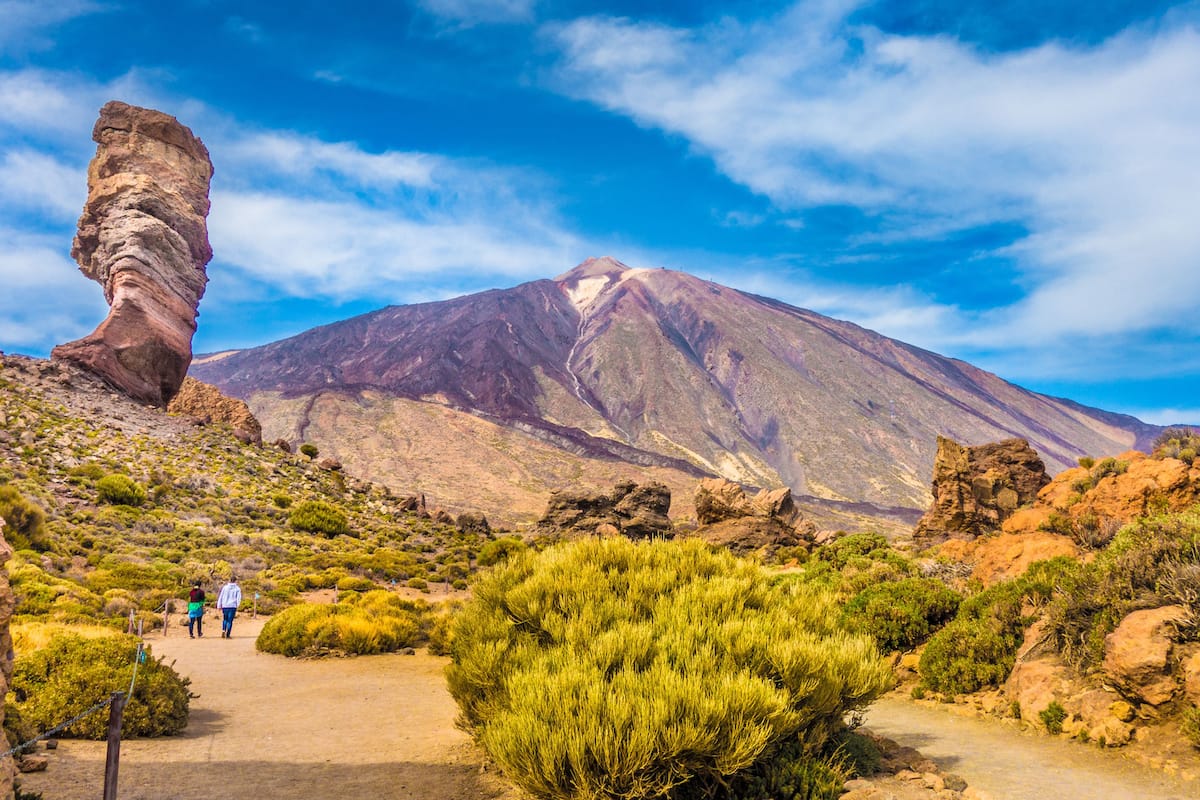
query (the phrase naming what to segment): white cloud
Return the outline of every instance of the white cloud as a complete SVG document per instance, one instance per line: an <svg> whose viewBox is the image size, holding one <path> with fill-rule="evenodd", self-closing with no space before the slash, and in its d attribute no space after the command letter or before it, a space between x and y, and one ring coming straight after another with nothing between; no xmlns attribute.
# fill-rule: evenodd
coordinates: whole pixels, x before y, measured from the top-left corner
<svg viewBox="0 0 1200 800"><path fill-rule="evenodd" d="M35 235L8 227L0 227L0 282L5 288L0 305L0 342L7 348L26 348L33 352L44 352L54 345L79 338L92 330L104 319L107 309L100 286L80 275L76 265L66 254L71 242L52 235Z"/></svg>
<svg viewBox="0 0 1200 800"><path fill-rule="evenodd" d="M458 23L463 26L471 26L477 24L520 22L531 20L538 0L416 0L415 5L430 14L441 19Z"/></svg>
<svg viewBox="0 0 1200 800"><path fill-rule="evenodd" d="M1165 408L1161 409L1149 409L1138 412L1133 412L1133 415L1148 423L1167 426L1177 424L1200 425L1200 408Z"/></svg>
<svg viewBox="0 0 1200 800"><path fill-rule="evenodd" d="M687 30L610 18L587 18L546 30L563 52L558 84L563 91L686 139L730 177L791 211L823 204L853 204L886 221L881 237L917 236L996 222L1021 223L1031 232L1008 251L1020 268L1028 296L985 317L976 338L1029 343L1055 336L1172 327L1200 331L1193 309L1200 301L1200 225L1195 224L1195 187L1200 185L1200 33L1188 26L1158 31L1131 30L1090 49L1053 43L1010 54L986 54L946 37L900 37L845 22L853 4L807 2L767 22L744 26L724 20L709 27Z"/></svg>
<svg viewBox="0 0 1200 800"><path fill-rule="evenodd" d="M64 222L73 222L80 214L86 195L86 170L80 165L68 165L52 155L26 148L16 148L6 151L0 150L0 208L42 211L50 218Z"/></svg>

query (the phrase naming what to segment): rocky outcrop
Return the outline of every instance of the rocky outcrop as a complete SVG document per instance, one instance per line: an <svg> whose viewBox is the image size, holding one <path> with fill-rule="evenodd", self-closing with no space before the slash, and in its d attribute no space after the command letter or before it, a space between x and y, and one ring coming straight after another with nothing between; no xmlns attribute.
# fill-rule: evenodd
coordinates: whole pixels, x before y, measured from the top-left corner
<svg viewBox="0 0 1200 800"><path fill-rule="evenodd" d="M12 549L3 536L5 520L0 516L0 725L4 719L3 699L8 691L12 674L14 658L13 644L9 625L15 606L15 600L4 565L12 554ZM15 766L11 757L0 758L0 797L12 797Z"/></svg>
<svg viewBox="0 0 1200 800"><path fill-rule="evenodd" d="M1074 558L1079 557L1080 549L1073 540L1065 536L1045 531L1036 530L1017 534L1003 533L970 541L958 540L948 540L937 548L937 556L950 562L970 566L970 578L986 586L1020 576L1034 563L1062 556Z"/></svg>
<svg viewBox="0 0 1200 800"><path fill-rule="evenodd" d="M1136 451L1128 451L1087 468L1077 467L1062 472L1040 491L1033 507L1019 510L1003 523L1004 530L1019 533L1045 528L1068 528L1076 535L1102 546L1121 525L1146 514L1182 511L1200 502L1200 458L1189 464L1174 458L1158 458Z"/></svg>
<svg viewBox="0 0 1200 800"><path fill-rule="evenodd" d="M914 539L926 544L937 543L950 538L970 540L980 535L996 531L1022 505L1034 501L1040 491L1050 480L1041 459L1024 439L1012 439L978 446L966 447L939 435L933 474L933 502L914 532Z"/></svg>
<svg viewBox="0 0 1200 800"><path fill-rule="evenodd" d="M1175 605L1135 611L1126 616L1114 631L1106 637L1103 667L1105 678L1132 701L1158 706L1170 701L1180 689L1180 681L1173 672L1171 654L1176 624L1191 618L1188 608Z"/></svg>
<svg viewBox="0 0 1200 800"><path fill-rule="evenodd" d="M256 444L262 444L262 429L260 424L244 401L225 396L214 386L204 383L188 376L183 382L178 393L168 404L167 410L171 413L195 417L208 423L216 422L229 424L233 428L239 439Z"/></svg>
<svg viewBox="0 0 1200 800"><path fill-rule="evenodd" d="M538 532L544 535L622 535L636 539L673 535L672 523L667 516L671 500L670 491L661 483L651 482L644 484L625 482L618 484L610 494L565 490L552 493L545 513L537 525Z"/></svg>
<svg viewBox="0 0 1200 800"><path fill-rule="evenodd" d="M213 170L205 145L186 127L165 113L112 101L102 108L92 136L99 145L88 172L88 196L71 252L84 274L102 285L111 312L92 335L54 348L51 357L79 364L137 400L164 407L179 390L191 361L197 309L207 282L205 267L213 255L207 236L208 192Z"/></svg>
<svg viewBox="0 0 1200 800"><path fill-rule="evenodd" d="M699 526L694 535L712 544L725 547L739 554L758 553L770 557L778 548L810 544L816 533L816 526L804 518L795 505L789 488L762 490L753 497L748 497L741 486L725 479L716 478L702 480L696 488L695 505Z"/></svg>

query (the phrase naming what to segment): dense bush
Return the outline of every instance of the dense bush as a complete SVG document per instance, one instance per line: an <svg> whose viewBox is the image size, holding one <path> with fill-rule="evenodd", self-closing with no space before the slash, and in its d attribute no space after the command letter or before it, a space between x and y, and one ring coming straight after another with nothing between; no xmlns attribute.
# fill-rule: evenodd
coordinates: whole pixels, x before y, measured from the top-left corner
<svg viewBox="0 0 1200 800"><path fill-rule="evenodd" d="M477 562L480 567L489 567L494 565L514 554L525 550L527 546L518 536L504 536L485 543L479 550L477 557Z"/></svg>
<svg viewBox="0 0 1200 800"><path fill-rule="evenodd" d="M7 485L0 485L0 517L4 519L3 535L14 550L29 550L44 551L50 545L44 527L44 514L41 508L21 495L14 487Z"/></svg>
<svg viewBox="0 0 1200 800"><path fill-rule="evenodd" d="M115 473L103 477L96 482L95 486L98 502L116 505L139 506L145 502L146 496L145 489L126 475Z"/></svg>
<svg viewBox="0 0 1200 800"><path fill-rule="evenodd" d="M292 511L289 517L289 524L293 529L323 534L330 537L349 533L349 526L347 517L344 511L333 504L322 501L306 501L297 505Z"/></svg>
<svg viewBox="0 0 1200 800"><path fill-rule="evenodd" d="M98 638L86 638L72 633L53 637L46 647L18 657L15 664L11 688L14 704L23 720L41 732L71 718L117 691L126 692L132 679L137 638L121 634ZM171 735L180 732L187 724L190 682L161 661L148 656L138 667L134 691L125 708L122 728L126 735L139 736ZM105 736L108 714L102 711L88 716L71 727L63 735L102 740Z"/></svg>
<svg viewBox="0 0 1200 800"><path fill-rule="evenodd" d="M954 616L960 600L960 596L940 581L926 578L907 578L899 581L877 584L861 591L846 604L843 612L848 628L873 636L882 650L911 650L929 637L932 632Z"/></svg>
<svg viewBox="0 0 1200 800"><path fill-rule="evenodd" d="M1019 578L997 584L961 602L956 617L931 637L920 659L918 670L924 687L950 695L970 693L1002 683L1011 671L1026 628L1033 618L1022 615L1023 606L1043 606L1065 585L1074 581L1078 570L1078 564L1065 556L1034 564Z"/></svg>
<svg viewBox="0 0 1200 800"><path fill-rule="evenodd" d="M319 454L319 450L317 446L310 443L302 443L299 448L300 453L310 459L316 458Z"/></svg>
<svg viewBox="0 0 1200 800"><path fill-rule="evenodd" d="M289 656L336 654L363 655L395 651L419 643L422 632L422 619L426 613L426 604L405 600L392 593L382 590L374 590L358 596L351 595L343 602L335 605L304 603L290 607L274 615L263 627L256 641L257 650Z"/></svg>
<svg viewBox="0 0 1200 800"><path fill-rule="evenodd" d="M1188 606L1200 603L1200 510L1140 519L1122 529L1092 563L1077 567L1064 591L1058 592L1048 611L1048 627L1058 650L1068 662L1085 671L1097 666L1103 657L1104 638L1132 611L1177 603Z"/></svg>
<svg viewBox="0 0 1200 800"><path fill-rule="evenodd" d="M448 682L466 723L490 754L522 789L539 798L682 797L683 787L710 797L730 778L776 755L785 744L794 741L801 768L817 757L847 710L863 707L889 686L890 674L870 639L844 630L832 595L799 582L773 584L760 567L694 541L638 543L613 538L584 540L514 555L475 584L474 597L454 619Z"/></svg>
<svg viewBox="0 0 1200 800"><path fill-rule="evenodd" d="M1067 717L1065 709L1057 700L1050 702L1046 708L1040 711L1038 715L1049 734L1056 735L1062 733L1063 728L1063 724Z"/></svg>

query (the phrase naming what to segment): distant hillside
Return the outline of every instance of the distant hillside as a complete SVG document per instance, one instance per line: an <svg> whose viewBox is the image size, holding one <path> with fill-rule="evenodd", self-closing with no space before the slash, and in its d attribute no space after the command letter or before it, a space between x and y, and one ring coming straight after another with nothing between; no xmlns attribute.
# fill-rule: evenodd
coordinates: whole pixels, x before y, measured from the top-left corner
<svg viewBox="0 0 1200 800"><path fill-rule="evenodd" d="M476 506L517 519L536 517L550 489L573 484L603 485L633 472L665 480L676 489L675 514L688 515L687 496L698 475L718 475L756 487L790 486L797 495L844 503L924 509L938 434L971 444L1018 436L1030 440L1053 473L1074 464L1079 454L1103 455L1146 446L1159 427L1025 390L990 373L828 317L667 270L632 269L605 257L589 260L559 277L436 303L387 308L253 349L196 360L190 373L248 401L269 437L314 441L359 474L394 485L419 486L450 507Z"/></svg>

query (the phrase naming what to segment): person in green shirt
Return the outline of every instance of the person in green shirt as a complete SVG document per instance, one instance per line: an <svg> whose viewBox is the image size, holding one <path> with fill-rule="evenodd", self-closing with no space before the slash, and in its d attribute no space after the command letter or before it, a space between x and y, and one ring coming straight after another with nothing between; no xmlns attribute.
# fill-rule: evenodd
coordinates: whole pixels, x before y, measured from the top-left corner
<svg viewBox="0 0 1200 800"><path fill-rule="evenodd" d="M203 636L202 627L204 608L206 595L199 582L195 582L189 594L188 603L188 628L190 637Z"/></svg>

